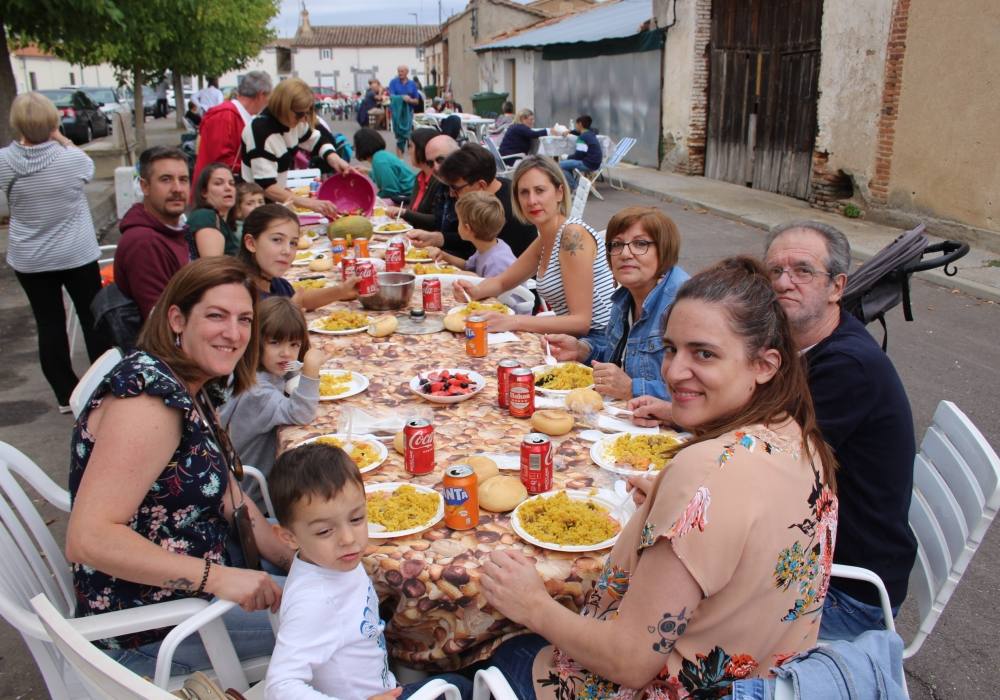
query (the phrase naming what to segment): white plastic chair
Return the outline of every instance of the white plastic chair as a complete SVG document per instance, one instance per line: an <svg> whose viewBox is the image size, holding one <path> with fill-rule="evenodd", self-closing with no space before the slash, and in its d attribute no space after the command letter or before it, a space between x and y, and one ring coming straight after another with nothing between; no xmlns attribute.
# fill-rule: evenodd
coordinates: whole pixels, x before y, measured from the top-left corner
<svg viewBox="0 0 1000 700"><path fill-rule="evenodd" d="M615 185L613 179L612 169L618 166L627 154L638 141L632 137L625 137L616 145L610 156L604 159L601 165L597 170L590 172L584 172L576 171L581 174L581 179L588 179L594 184L602 174L606 174L608 182L614 189L624 189L624 184L619 176L619 184ZM591 194L599 199L604 199L595 186L591 188Z"/></svg>
<svg viewBox="0 0 1000 700"><path fill-rule="evenodd" d="M519 700L502 673L497 667L493 666L476 672L474 679L473 696L472 700L488 700L492 697L498 700Z"/></svg>
<svg viewBox="0 0 1000 700"><path fill-rule="evenodd" d="M510 154L506 158L518 158L513 165L507 165L503 156L501 156L497 143L487 135L483 140L482 143L495 159L497 168L497 176L506 176L512 174L517 164L526 154L522 153Z"/></svg>
<svg viewBox="0 0 1000 700"><path fill-rule="evenodd" d="M902 658L909 658L917 653L937 622L1000 507L1000 458L969 418L951 401L941 401L925 434L914 463L914 485L908 521L918 541L917 557L909 579L909 594L918 606L920 621L918 632L905 649ZM877 575L867 569L834 565L832 575L871 582L878 589L887 629L895 630L890 610L889 598L883 583Z"/></svg>
<svg viewBox="0 0 1000 700"><path fill-rule="evenodd" d="M524 285L520 285L498 296L498 300L514 310L516 314L526 315L530 315L534 309L535 298L533 292Z"/></svg>
<svg viewBox="0 0 1000 700"><path fill-rule="evenodd" d="M578 184L572 202L569 218L582 218L592 186L591 179L584 177L579 177Z"/></svg>
<svg viewBox="0 0 1000 700"><path fill-rule="evenodd" d="M91 395L101 381L107 374L123 357L121 351L116 347L112 347L101 355L88 369L78 382L71 395L69 402L74 417L78 417L88 401Z"/></svg>
<svg viewBox="0 0 1000 700"><path fill-rule="evenodd" d="M30 600L42 593L63 617L71 617L76 605L69 566L41 516L15 476L20 477L51 505L65 512L70 510L70 494L52 481L32 460L11 445L0 442L0 556L5 565L0 568L0 615L19 632L32 655L54 700L66 700L89 697L79 678L56 648L30 605ZM243 691L266 674L267 658L253 659L240 663L221 617L236 605L228 601L208 602L202 599L188 598L80 618L73 621L74 628L89 641L166 627L175 627L162 642L154 680L160 687L181 687L184 677L169 677L170 662L177 645L193 632L199 632L221 685Z"/></svg>
<svg viewBox="0 0 1000 700"><path fill-rule="evenodd" d="M79 331L79 320L76 314L74 304L64 287L63 291L64 303L66 310L67 325L66 329L70 344L70 356L72 357L75 352L75 347ZM117 244L111 244L99 246L101 256L98 262L100 268L109 263L113 262Z"/></svg>

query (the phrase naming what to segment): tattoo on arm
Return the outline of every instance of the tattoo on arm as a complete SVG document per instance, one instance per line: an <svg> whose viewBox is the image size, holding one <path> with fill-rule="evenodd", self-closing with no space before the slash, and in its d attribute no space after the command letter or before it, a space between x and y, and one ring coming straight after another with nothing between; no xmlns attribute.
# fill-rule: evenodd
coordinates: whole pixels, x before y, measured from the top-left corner
<svg viewBox="0 0 1000 700"><path fill-rule="evenodd" d="M678 639L683 635L690 620L686 613L686 606L678 613L665 612L657 626L648 626L647 630L650 634L654 634L660 639L652 644L653 651L666 655L672 652Z"/></svg>
<svg viewBox="0 0 1000 700"><path fill-rule="evenodd" d="M571 255L575 255L577 251L582 250L583 246L581 238L581 234L577 231L568 231L561 239L560 248Z"/></svg>
<svg viewBox="0 0 1000 700"><path fill-rule="evenodd" d="M184 577L169 579L164 581L163 588L182 590L195 590L196 588L194 582Z"/></svg>

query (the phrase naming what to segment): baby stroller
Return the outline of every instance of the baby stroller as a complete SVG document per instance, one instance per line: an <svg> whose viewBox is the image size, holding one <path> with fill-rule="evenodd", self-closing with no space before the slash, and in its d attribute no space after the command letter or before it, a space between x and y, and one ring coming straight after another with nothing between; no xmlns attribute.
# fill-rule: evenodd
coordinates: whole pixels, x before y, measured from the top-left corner
<svg viewBox="0 0 1000 700"><path fill-rule="evenodd" d="M842 307L866 325L877 320L883 328L882 350L886 350L888 335L884 314L902 302L905 321L913 321L909 283L913 273L941 267L946 275L953 276L958 272L952 264L969 252L969 244L948 240L931 245L922 224L911 230L906 231L849 275L842 299Z"/></svg>

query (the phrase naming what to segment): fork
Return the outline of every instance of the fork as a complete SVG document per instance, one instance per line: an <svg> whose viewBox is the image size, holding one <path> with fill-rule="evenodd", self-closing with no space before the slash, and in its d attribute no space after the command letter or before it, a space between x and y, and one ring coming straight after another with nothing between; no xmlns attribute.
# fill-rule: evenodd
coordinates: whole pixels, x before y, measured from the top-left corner
<svg viewBox="0 0 1000 700"><path fill-rule="evenodd" d="M549 366L554 366L558 364L557 359L551 354L551 350L550 343L544 335L543 340L545 346L545 350L544 363Z"/></svg>

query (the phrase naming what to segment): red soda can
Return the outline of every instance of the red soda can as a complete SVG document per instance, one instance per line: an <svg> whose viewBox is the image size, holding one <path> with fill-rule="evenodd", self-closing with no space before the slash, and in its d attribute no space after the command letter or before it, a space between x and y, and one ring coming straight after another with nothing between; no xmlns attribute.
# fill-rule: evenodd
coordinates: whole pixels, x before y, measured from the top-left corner
<svg viewBox="0 0 1000 700"><path fill-rule="evenodd" d="M397 272L402 271L405 261L405 245L400 241L394 241L389 244L385 255L386 271L391 272Z"/></svg>
<svg viewBox="0 0 1000 700"><path fill-rule="evenodd" d="M347 248L347 243L346 238L339 237L331 239L331 256L335 264L340 262L345 257Z"/></svg>
<svg viewBox="0 0 1000 700"><path fill-rule="evenodd" d="M434 467L434 427L427 419L412 419L404 425L404 464L406 472L417 475L432 473Z"/></svg>
<svg viewBox="0 0 1000 700"><path fill-rule="evenodd" d="M477 487L478 483L477 476L471 467L467 465L457 465L447 469L443 480L445 507L445 522L448 527L454 530L467 530L478 526L479 516L478 493Z"/></svg>
<svg viewBox="0 0 1000 700"><path fill-rule="evenodd" d="M341 260L342 274L342 280L346 280L349 276L357 276L356 261L355 259L346 257Z"/></svg>
<svg viewBox="0 0 1000 700"><path fill-rule="evenodd" d="M510 380L508 391L509 412L512 417L521 418L530 418L535 410L534 402L535 397L534 374L530 368L518 367L510 371Z"/></svg>
<svg viewBox="0 0 1000 700"><path fill-rule="evenodd" d="M364 238L355 238L353 241L353 250L355 258L368 258L369 256L368 239Z"/></svg>
<svg viewBox="0 0 1000 700"><path fill-rule="evenodd" d="M370 262L357 262L355 265L358 282L357 288L359 296L366 296L378 293L379 287L374 264Z"/></svg>
<svg viewBox="0 0 1000 700"><path fill-rule="evenodd" d="M497 368L498 400L498 406L501 408L509 408L510 373L514 369L521 367L521 363L515 360L506 359L499 362Z"/></svg>
<svg viewBox="0 0 1000 700"><path fill-rule="evenodd" d="M551 441L548 436L538 433L530 433L523 439L520 449L520 477L522 482L529 494L538 494L551 490L553 475L553 458Z"/></svg>
<svg viewBox="0 0 1000 700"><path fill-rule="evenodd" d="M423 305L424 312L438 312L442 311L442 305L441 282L439 278L429 278L422 281Z"/></svg>

